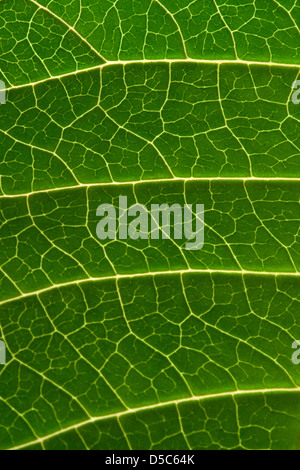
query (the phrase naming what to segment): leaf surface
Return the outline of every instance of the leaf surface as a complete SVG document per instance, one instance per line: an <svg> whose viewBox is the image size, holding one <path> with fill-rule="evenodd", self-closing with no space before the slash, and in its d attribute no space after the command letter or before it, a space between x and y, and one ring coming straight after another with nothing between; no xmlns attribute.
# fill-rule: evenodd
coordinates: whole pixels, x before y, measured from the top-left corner
<svg viewBox="0 0 300 470"><path fill-rule="evenodd" d="M10 449L298 449L300 437L300 367L292 362L292 343L300 338L300 278L299 201L300 179L300 107L292 103L293 84L299 77L299 37L300 5L298 0L232 2L172 0L80 0L1 0L0 5L0 79L6 83L7 103L0 106L0 336L7 346L7 363L0 366L0 448ZM96 235L98 204L109 203L118 208L119 195L127 196L130 204L205 204L205 243L202 251L186 251L184 240L99 240Z"/></svg>

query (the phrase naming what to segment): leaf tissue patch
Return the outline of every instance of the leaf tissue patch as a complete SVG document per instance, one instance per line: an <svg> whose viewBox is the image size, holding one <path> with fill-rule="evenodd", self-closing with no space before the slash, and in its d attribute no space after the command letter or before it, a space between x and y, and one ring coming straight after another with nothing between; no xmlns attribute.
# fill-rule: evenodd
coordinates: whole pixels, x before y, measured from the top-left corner
<svg viewBox="0 0 300 470"><path fill-rule="evenodd" d="M300 441L300 136L300 0L100 0L0 0L0 449L184 450L189 449L299 449ZM122 196L137 219L129 225L129 236L122 236L121 207ZM155 236L148 235L144 208L160 206ZM184 227L185 239L179 236L185 208L190 211ZM186 244L199 234L197 249L186 249Z"/></svg>

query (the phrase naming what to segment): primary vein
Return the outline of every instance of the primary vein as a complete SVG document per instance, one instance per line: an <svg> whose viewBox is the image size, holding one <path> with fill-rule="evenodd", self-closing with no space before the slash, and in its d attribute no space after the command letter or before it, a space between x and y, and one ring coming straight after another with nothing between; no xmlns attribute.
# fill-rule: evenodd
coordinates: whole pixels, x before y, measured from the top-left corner
<svg viewBox="0 0 300 470"><path fill-rule="evenodd" d="M172 64L178 63L213 64L217 65L230 64L237 64L251 66L279 67L283 67L299 69L300 65L298 64L293 64L270 62L238 60L219 60L193 59L190 58L186 59L164 59L150 60L146 59L138 60L126 60L110 61L91 67L73 71L68 73L49 77L35 82L8 87L4 90L7 91L31 86L35 86L39 84L44 83L50 80L61 79L70 76L101 69L106 67L119 65L124 66L134 64L152 64L161 63Z"/></svg>
<svg viewBox="0 0 300 470"><path fill-rule="evenodd" d="M218 398L233 397L245 395L252 395L272 393L279 393L300 392L300 387L296 388L282 388L266 389L244 390L238 390L212 394L208 395L196 396L149 405L126 410L121 412L95 417L60 430L36 440L14 447L8 450L18 450L37 444L42 443L45 441L54 437L70 431L96 422L114 418L119 419L127 415L128 415L144 411L148 411L155 409L173 405L176 406L186 403Z"/></svg>

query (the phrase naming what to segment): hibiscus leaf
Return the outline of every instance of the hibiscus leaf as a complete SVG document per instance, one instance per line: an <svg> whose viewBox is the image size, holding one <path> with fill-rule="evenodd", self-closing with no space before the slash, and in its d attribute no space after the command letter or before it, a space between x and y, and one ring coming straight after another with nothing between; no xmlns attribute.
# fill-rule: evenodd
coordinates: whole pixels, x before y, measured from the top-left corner
<svg viewBox="0 0 300 470"><path fill-rule="evenodd" d="M300 8L298 0L225 2L200 0L38 0L0 1L0 80L6 85L0 89L0 341L0 449L298 449L300 432L300 369L298 357L300 290L299 192L300 188L300 109L298 91L300 49L299 32ZM128 206L138 203L148 208L155 204L204 204L204 246L198 250L186 250L186 239L98 239L97 230L99 204L112 204L118 213L121 195L127 197Z"/></svg>

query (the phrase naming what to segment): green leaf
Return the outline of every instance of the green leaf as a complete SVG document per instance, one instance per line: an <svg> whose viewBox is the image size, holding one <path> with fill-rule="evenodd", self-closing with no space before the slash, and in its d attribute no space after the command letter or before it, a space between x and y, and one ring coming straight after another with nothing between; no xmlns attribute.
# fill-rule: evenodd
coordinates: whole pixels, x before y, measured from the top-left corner
<svg viewBox="0 0 300 470"><path fill-rule="evenodd" d="M1 0L0 5L0 79L6 83L6 103L0 106L0 338L6 345L6 364L0 364L0 449L298 449L300 433L300 366L292 361L293 343L300 339L300 241L299 237L300 143L300 106L292 102L293 84L299 77L300 43L299 39L300 3L289 0L223 2L202 0L50 0ZM185 240L99 240L96 235L98 205L108 202L118 209L119 196L126 196L131 204L205 204L205 245L200 251L185 250Z"/></svg>

